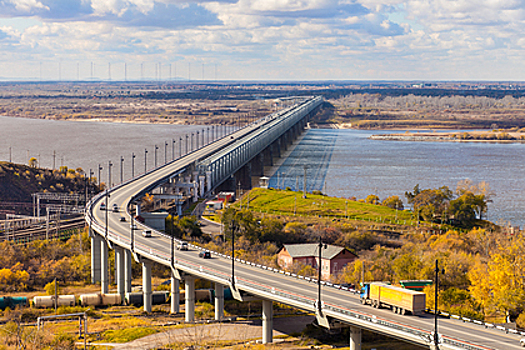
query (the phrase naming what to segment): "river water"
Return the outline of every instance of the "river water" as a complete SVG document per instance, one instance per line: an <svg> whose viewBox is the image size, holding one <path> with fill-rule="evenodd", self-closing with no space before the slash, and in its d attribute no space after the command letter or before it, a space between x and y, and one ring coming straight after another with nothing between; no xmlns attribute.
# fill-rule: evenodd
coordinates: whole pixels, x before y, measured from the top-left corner
<svg viewBox="0 0 525 350"><path fill-rule="evenodd" d="M405 191L412 191L415 185L419 184L421 188L436 188L445 185L454 191L459 181L469 179L476 183L483 181L488 182L493 193L488 211L489 220L500 223L507 222L521 226L525 225L525 183L523 179L525 172L525 144L471 143L437 142L411 142L370 140L369 135L395 132L387 131L334 130L313 129L307 131L304 137L269 182L272 187L286 187L303 189L304 167L307 166L307 190L321 190L331 196L365 198L370 194L377 194L381 200L391 195L398 195L406 204Z"/></svg>
<svg viewBox="0 0 525 350"><path fill-rule="evenodd" d="M365 198L370 194L376 194L382 199L391 195L397 195L405 201L404 193L413 189L417 183L422 188L433 188L445 185L454 190L459 180L469 179L476 183L483 181L488 182L494 194L488 211L489 220L496 222L508 222L522 227L525 223L525 183L522 179L525 169L525 144L425 142L380 141L367 139L370 135L384 132L372 131L310 129L301 141L272 177L269 184L273 187L288 187L302 189L305 165L307 173L307 191L320 190L332 196ZM56 167L65 165L71 168L92 169L98 178L98 164L102 164L101 181L108 181L108 162L112 160L112 183L120 183L120 157L124 156L123 169L123 179L131 178L131 153L135 152L135 174L143 173L144 169L144 150L148 148L147 169L154 167L155 149L157 144L157 164L164 163L165 142L168 141L166 159L171 160L173 149L176 157L185 151L185 140L179 149L180 138L202 130L203 126L195 126L57 121L0 117L0 160L9 160L9 147L13 162L27 164L28 156L38 158L42 167L52 168L54 151ZM177 141L172 149L172 140Z"/></svg>

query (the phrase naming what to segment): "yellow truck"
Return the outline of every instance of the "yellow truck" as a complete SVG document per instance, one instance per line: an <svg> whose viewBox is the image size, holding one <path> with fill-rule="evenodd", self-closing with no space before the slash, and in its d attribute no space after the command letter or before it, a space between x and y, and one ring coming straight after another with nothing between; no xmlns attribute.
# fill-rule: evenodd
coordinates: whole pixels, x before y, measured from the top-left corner
<svg viewBox="0 0 525 350"><path fill-rule="evenodd" d="M426 297L425 293L393 286L383 283L373 283L365 284L361 291L360 299L363 305L371 305L376 308L384 307L389 308L394 312L403 315L409 312L415 315L422 313L426 307Z"/></svg>

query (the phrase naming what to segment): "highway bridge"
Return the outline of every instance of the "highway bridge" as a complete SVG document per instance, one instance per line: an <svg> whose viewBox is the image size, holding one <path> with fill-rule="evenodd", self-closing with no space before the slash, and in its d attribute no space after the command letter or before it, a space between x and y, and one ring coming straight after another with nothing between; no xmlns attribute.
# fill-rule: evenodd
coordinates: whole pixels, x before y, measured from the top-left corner
<svg viewBox="0 0 525 350"><path fill-rule="evenodd" d="M132 219L141 212L139 201L144 194L160 188L160 197L193 200L202 197L230 182L230 186L242 182L249 188L252 175L262 175L260 166L280 152L280 146L300 131L310 116L323 103L319 96L303 99L291 107L272 114L185 156L112 188L96 197L87 205L86 220L90 228L92 244L92 281L101 283L101 293L108 293L108 249L115 249L117 291L122 295L131 290L131 258L141 263L145 312L151 312L151 267L154 262L165 266L171 270L171 312L179 313L179 287L182 280L185 285L185 320L193 323L195 303L194 297L195 279L202 278L215 283L215 319L223 319L224 287L229 285L235 298L241 301L246 294L261 298L263 308L262 343L272 343L272 302L278 302L315 313L319 324L329 328L350 327L350 349L357 350L361 348L361 330L365 329L426 347L436 348L433 340L434 320L433 315L415 316L401 316L386 310L361 305L357 295L345 288L322 282L320 301L317 281L212 252L211 259L201 259L198 254L201 248L192 244L187 252L174 249L179 241L157 230L152 230L151 238L141 235L143 229L151 229ZM465 349L478 350L519 348L519 335L504 332L495 327L451 319L441 318L439 322L439 349Z"/></svg>

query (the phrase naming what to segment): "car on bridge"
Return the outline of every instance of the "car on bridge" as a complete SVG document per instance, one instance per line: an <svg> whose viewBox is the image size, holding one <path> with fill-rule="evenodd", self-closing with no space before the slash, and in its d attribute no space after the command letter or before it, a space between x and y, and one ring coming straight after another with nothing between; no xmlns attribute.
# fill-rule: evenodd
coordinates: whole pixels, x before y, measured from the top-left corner
<svg viewBox="0 0 525 350"><path fill-rule="evenodd" d="M177 245L177 250L186 251L190 250L189 249L188 243L186 242L181 242L181 243Z"/></svg>
<svg viewBox="0 0 525 350"><path fill-rule="evenodd" d="M142 233L143 236L146 237L151 237L152 233L152 231L150 230L143 230Z"/></svg>
<svg viewBox="0 0 525 350"><path fill-rule="evenodd" d="M525 338L521 338L520 341L520 345L523 347L525 347Z"/></svg>
<svg viewBox="0 0 525 350"><path fill-rule="evenodd" d="M199 257L205 259L211 259L211 255L210 251L200 251L199 253Z"/></svg>
<svg viewBox="0 0 525 350"><path fill-rule="evenodd" d="M112 208L113 212L118 212L119 210L119 208L117 204L115 203Z"/></svg>
<svg viewBox="0 0 525 350"><path fill-rule="evenodd" d="M101 203L100 208L100 210L106 210L106 205L103 201L103 203Z"/></svg>

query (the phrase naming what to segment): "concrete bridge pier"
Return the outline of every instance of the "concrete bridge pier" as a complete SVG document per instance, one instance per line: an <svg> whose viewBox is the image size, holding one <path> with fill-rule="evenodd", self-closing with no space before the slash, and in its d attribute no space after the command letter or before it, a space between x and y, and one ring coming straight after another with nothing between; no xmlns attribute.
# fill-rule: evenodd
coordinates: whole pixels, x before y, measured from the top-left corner
<svg viewBox="0 0 525 350"><path fill-rule="evenodd" d="M118 294L120 294L122 303L124 301L125 293L125 278L124 274L125 270L125 262L124 249L120 247L115 245L114 248L115 253L116 271L116 278L117 290Z"/></svg>
<svg viewBox="0 0 525 350"><path fill-rule="evenodd" d="M97 234L90 228L91 250L91 283L93 284L101 282L101 237Z"/></svg>
<svg viewBox="0 0 525 350"><path fill-rule="evenodd" d="M142 271L143 287L143 291L144 311L151 314L152 308L152 285L151 280L152 262L146 259L142 259Z"/></svg>
<svg viewBox="0 0 525 350"><path fill-rule="evenodd" d="M132 290L132 258L131 251L126 249L124 249L124 289L126 293L130 293Z"/></svg>
<svg viewBox="0 0 525 350"><path fill-rule="evenodd" d="M360 328L354 326L350 326L350 350L361 350L361 337L362 333Z"/></svg>
<svg viewBox="0 0 525 350"><path fill-rule="evenodd" d="M271 300L267 300L263 299L262 302L262 343L264 344L273 343L273 303Z"/></svg>
<svg viewBox="0 0 525 350"><path fill-rule="evenodd" d="M189 323L193 323L195 320L195 277L187 275L184 277L185 285L185 322Z"/></svg>
<svg viewBox="0 0 525 350"><path fill-rule="evenodd" d="M101 293L103 294L107 294L109 289L109 272L108 274L109 266L109 254L108 249L109 251L108 245L105 239L101 237L100 242L100 248L101 252L100 256L101 270L100 269Z"/></svg>
<svg viewBox="0 0 525 350"><path fill-rule="evenodd" d="M224 317L224 285L218 284L220 283L215 283L215 314L215 320L219 321L223 319Z"/></svg>
<svg viewBox="0 0 525 350"><path fill-rule="evenodd" d="M171 276L171 295L170 302L171 300L170 309L170 313L175 314L179 313L180 311L180 281L176 278L174 273L172 269Z"/></svg>

